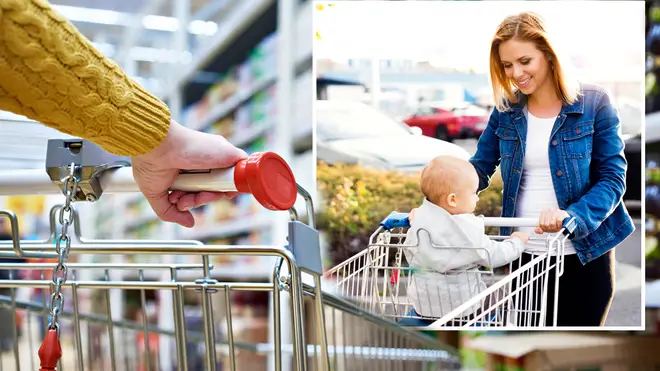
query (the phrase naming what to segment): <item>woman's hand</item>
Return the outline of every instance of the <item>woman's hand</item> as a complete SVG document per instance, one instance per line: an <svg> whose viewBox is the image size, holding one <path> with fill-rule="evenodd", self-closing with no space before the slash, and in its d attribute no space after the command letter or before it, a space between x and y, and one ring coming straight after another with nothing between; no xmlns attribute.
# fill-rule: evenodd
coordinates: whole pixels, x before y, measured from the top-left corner
<svg viewBox="0 0 660 371"><path fill-rule="evenodd" d="M541 214L539 218L539 225L535 229L536 234L541 234L545 232L550 233L559 232L562 228L563 221L568 218L570 218L570 216L566 211L558 209L545 209Z"/></svg>
<svg viewBox="0 0 660 371"><path fill-rule="evenodd" d="M247 158L247 154L242 150L237 148L227 141L224 137L201 132L184 127L172 120L167 136L161 144L150 153L132 158L133 176L140 189L159 218L165 221L179 224L186 227L194 226L194 217L189 210L225 197L231 198L235 197L236 193L203 192L195 193L190 193L175 191L170 194L169 190L181 170L221 169L233 166L240 160Z"/></svg>

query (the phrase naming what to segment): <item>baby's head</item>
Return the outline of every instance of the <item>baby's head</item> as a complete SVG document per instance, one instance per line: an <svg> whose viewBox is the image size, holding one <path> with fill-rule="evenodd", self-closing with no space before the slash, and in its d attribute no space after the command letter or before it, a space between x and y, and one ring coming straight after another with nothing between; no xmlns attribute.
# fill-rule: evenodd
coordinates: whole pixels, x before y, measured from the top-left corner
<svg viewBox="0 0 660 371"><path fill-rule="evenodd" d="M422 171L420 184L422 193L430 202L443 208L451 214L462 214L474 212L478 198L477 192L479 183L478 176L472 164L465 160L452 156L438 156L431 160Z"/></svg>

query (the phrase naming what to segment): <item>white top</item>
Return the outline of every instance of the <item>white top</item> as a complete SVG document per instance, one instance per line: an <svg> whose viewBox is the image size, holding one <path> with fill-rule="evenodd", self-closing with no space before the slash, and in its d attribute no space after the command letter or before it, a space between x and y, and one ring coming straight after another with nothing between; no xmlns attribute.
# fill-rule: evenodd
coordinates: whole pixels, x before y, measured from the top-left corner
<svg viewBox="0 0 660 371"><path fill-rule="evenodd" d="M526 150L523 163L522 176L517 204L516 217L529 218L538 218L543 210L549 208L559 208L554 190L549 160L550 137L556 118L537 118L528 111L528 122ZM541 235L536 234L533 227L521 227L519 231L530 233L532 238L526 243L526 252L534 253L547 251L546 239L556 234L545 233ZM570 241L566 239L564 250L565 255L576 253Z"/></svg>
<svg viewBox="0 0 660 371"><path fill-rule="evenodd" d="M417 313L424 316L439 318L448 313L476 295L487 287L480 273L476 273L479 266L501 267L517 259L523 253L523 246L519 239L500 241L493 240L486 235L483 218L470 214L452 215L442 208L424 199L423 204L417 209L405 240L405 245L415 245L404 249L404 254L409 265L415 269L407 289L407 296ZM476 303L463 312L463 316L469 315L479 309L481 303Z"/></svg>

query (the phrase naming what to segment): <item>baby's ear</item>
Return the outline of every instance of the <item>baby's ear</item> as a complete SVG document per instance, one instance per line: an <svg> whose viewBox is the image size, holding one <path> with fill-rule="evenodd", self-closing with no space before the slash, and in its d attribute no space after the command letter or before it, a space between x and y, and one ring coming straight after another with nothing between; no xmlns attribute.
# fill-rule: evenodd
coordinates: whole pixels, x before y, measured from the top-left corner
<svg viewBox="0 0 660 371"><path fill-rule="evenodd" d="M447 196L447 204L452 207L456 207L456 194L454 193L449 193Z"/></svg>

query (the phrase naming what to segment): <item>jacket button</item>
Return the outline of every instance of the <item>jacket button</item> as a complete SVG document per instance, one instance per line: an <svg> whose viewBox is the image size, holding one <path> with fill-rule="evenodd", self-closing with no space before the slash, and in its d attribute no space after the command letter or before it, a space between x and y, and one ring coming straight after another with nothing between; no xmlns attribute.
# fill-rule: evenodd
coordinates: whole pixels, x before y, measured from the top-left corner
<svg viewBox="0 0 660 371"><path fill-rule="evenodd" d="M507 131L506 129L504 132L504 135L508 135L509 133L508 129Z"/></svg>
<svg viewBox="0 0 660 371"><path fill-rule="evenodd" d="M556 173L557 176L560 177L564 174L559 170L557 170Z"/></svg>
<svg viewBox="0 0 660 371"><path fill-rule="evenodd" d="M552 145L555 146L559 145L558 144L558 142L556 139L552 141Z"/></svg>
<svg viewBox="0 0 660 371"><path fill-rule="evenodd" d="M575 132L579 135L581 132L580 128L576 128Z"/></svg>
<svg viewBox="0 0 660 371"><path fill-rule="evenodd" d="M591 253L587 253L586 256L588 259L591 259L592 255Z"/></svg>

